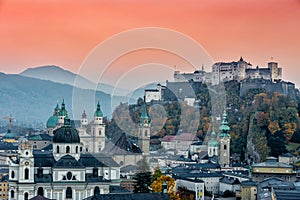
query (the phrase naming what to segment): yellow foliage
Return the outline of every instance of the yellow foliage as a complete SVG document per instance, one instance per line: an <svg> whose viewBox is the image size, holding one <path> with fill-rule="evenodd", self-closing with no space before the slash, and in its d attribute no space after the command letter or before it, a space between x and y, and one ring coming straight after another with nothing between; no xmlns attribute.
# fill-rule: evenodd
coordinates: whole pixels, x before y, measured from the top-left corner
<svg viewBox="0 0 300 200"><path fill-rule="evenodd" d="M167 185L167 189L169 196L171 200L180 200L179 196L180 195L176 194L175 185L175 179L169 176L163 175L162 175L155 181L151 184L151 187L154 192L162 192L162 185L164 181Z"/></svg>

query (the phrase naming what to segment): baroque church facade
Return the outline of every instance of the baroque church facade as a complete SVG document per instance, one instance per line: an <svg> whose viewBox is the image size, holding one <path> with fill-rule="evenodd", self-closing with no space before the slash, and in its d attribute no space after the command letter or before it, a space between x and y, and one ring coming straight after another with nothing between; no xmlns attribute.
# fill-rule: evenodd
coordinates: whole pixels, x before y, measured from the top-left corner
<svg viewBox="0 0 300 200"><path fill-rule="evenodd" d="M9 159L9 199L14 200L27 200L38 195L51 199L83 199L98 194L104 194L109 193L109 187L115 185L120 185L120 167L110 156L103 154L94 155L84 151L78 131L71 126L67 113L64 117L64 123L58 128L53 131L53 151L33 151L31 147L26 139L19 141L18 157Z"/></svg>

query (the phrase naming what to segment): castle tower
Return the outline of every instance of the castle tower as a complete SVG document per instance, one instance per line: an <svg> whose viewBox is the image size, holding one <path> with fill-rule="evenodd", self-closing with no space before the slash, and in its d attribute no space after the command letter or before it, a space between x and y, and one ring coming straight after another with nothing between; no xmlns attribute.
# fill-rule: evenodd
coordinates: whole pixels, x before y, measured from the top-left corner
<svg viewBox="0 0 300 200"><path fill-rule="evenodd" d="M147 112L145 100L145 98L142 107L142 114L141 114L139 127L138 134L138 145L143 153L143 155L148 156L150 155L150 123L149 118Z"/></svg>
<svg viewBox="0 0 300 200"><path fill-rule="evenodd" d="M215 156L219 156L219 143L216 139L216 133L213 131L212 130L211 137L211 138L208 143L208 156L211 157Z"/></svg>
<svg viewBox="0 0 300 200"><path fill-rule="evenodd" d="M68 113L66 109L65 108L64 98L62 102L61 108L58 114L58 126L62 126L64 123L64 119L67 115Z"/></svg>
<svg viewBox="0 0 300 200"><path fill-rule="evenodd" d="M94 119L92 127L92 136L93 140L92 143L92 147L90 147L90 151L93 153L98 153L104 149L105 147L105 125L103 122L103 114L100 107L100 103L98 100L97 108L94 114Z"/></svg>
<svg viewBox="0 0 300 200"><path fill-rule="evenodd" d="M81 122L81 127L86 126L88 125L88 121L87 116L85 112L85 110L84 110L82 115Z"/></svg>
<svg viewBox="0 0 300 200"><path fill-rule="evenodd" d="M34 162L33 151L31 145L29 145L28 140L24 138L20 139L19 138L18 151L20 160L19 175L19 182L22 183L34 183Z"/></svg>
<svg viewBox="0 0 300 200"><path fill-rule="evenodd" d="M77 130L71 126L70 120L67 114L64 119L64 125L54 131L53 144L53 156L56 161L60 160L63 157L69 155L73 157L78 161L80 158L80 154L82 151L82 147L80 142L80 138Z"/></svg>
<svg viewBox="0 0 300 200"><path fill-rule="evenodd" d="M221 125L219 128L220 132L219 137L219 164L222 166L220 167L228 166L230 163L230 128L228 124L227 118L227 114L225 110L224 109L223 116L223 120Z"/></svg>

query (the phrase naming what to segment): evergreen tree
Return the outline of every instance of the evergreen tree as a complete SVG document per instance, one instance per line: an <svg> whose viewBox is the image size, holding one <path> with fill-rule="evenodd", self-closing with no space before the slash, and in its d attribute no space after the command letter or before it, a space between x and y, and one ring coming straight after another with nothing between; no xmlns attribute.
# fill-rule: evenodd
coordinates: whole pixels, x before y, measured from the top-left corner
<svg viewBox="0 0 300 200"><path fill-rule="evenodd" d="M133 192L136 193L149 193L150 191L150 186L152 183L152 177L148 163L146 158L144 155L143 159L137 162L138 166L138 172L134 175L133 180L134 178L134 188Z"/></svg>

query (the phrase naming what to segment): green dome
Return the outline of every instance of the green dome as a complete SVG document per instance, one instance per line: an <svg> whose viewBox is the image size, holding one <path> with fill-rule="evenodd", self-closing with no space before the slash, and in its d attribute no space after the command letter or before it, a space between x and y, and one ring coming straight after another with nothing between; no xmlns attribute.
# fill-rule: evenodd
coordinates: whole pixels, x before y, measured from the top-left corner
<svg viewBox="0 0 300 200"><path fill-rule="evenodd" d="M103 114L101 110L99 101L98 100L97 108L94 114L94 117L103 117Z"/></svg>
<svg viewBox="0 0 300 200"><path fill-rule="evenodd" d="M4 139L15 139L15 135L13 133L9 132L5 134Z"/></svg>
<svg viewBox="0 0 300 200"><path fill-rule="evenodd" d="M54 133L53 142L56 143L80 143L80 138L78 132L75 128L71 127L70 123L70 119L66 115L64 126L55 130Z"/></svg>
<svg viewBox="0 0 300 200"><path fill-rule="evenodd" d="M212 138L209 140L208 145L210 147L218 147L219 146L219 142L217 141L215 137L216 137L216 135L214 131L213 131L211 135Z"/></svg>
<svg viewBox="0 0 300 200"><path fill-rule="evenodd" d="M51 116L47 121L46 127L48 128L52 128L56 127L56 126L58 122L58 117L56 116Z"/></svg>

